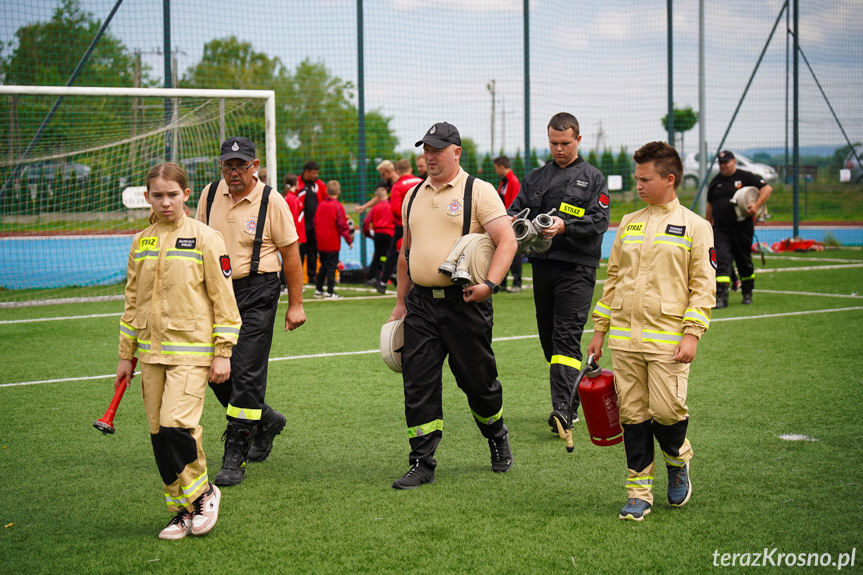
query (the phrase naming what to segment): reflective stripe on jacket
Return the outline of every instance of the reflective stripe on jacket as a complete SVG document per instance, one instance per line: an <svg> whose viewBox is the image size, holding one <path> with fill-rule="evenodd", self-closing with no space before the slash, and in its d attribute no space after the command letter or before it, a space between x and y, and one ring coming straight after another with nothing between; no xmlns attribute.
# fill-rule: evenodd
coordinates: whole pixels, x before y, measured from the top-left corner
<svg viewBox="0 0 863 575"><path fill-rule="evenodd" d="M120 323L119 352L120 359L131 359L137 350L142 362L169 365L210 365L214 355L230 357L241 327L241 320L234 296L226 248L221 234L202 223L183 215L175 222L154 224L134 236L128 262L124 313Z"/></svg>

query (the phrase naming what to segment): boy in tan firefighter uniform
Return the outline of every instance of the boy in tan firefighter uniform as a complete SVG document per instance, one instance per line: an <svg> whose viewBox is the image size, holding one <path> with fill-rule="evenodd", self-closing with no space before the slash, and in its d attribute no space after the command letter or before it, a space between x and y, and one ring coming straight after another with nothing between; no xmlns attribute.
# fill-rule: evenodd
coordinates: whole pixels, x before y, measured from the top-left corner
<svg viewBox="0 0 863 575"><path fill-rule="evenodd" d="M648 207L625 216L621 221L608 263L608 278L593 313L595 331L587 351L600 359L605 336L608 332L618 396L628 470L627 488L628 500L619 518L640 521L651 511L654 468L654 436L658 442L668 471L667 499L670 505L680 507L687 503L691 494L689 467L693 452L686 433L689 418L686 397L690 362L694 359L699 339L709 326L711 311L715 304L715 276L716 264L712 230L708 222L681 205L675 193L682 176L682 163L675 149L663 142L650 142L634 153L636 189Z"/></svg>
<svg viewBox="0 0 863 575"><path fill-rule="evenodd" d="M155 459L163 482L166 503L175 516L158 536L162 539L180 539L189 534L202 535L210 531L218 518L220 491L208 479L200 422L208 381L224 382L230 374L230 358L241 327L241 319L233 294L230 261L221 234L186 215L184 209L190 193L183 170L176 164L166 163L154 167L148 174L146 196L157 218L157 222L134 236L128 262L128 277L125 292L125 308L120 327L119 360L114 388L131 378L133 356L138 351L142 378L142 392Z"/></svg>

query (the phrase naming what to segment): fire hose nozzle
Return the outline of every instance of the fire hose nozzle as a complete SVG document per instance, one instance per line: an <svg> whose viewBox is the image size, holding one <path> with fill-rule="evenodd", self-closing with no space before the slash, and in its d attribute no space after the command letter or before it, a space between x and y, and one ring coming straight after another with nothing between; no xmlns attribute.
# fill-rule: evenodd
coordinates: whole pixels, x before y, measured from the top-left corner
<svg viewBox="0 0 863 575"><path fill-rule="evenodd" d="M532 226L536 229L536 235L531 250L537 253L542 253L550 249L552 242L552 238L546 238L543 234L544 231L554 225L554 221L551 215L557 210L553 207L548 213L537 215L532 222Z"/></svg>

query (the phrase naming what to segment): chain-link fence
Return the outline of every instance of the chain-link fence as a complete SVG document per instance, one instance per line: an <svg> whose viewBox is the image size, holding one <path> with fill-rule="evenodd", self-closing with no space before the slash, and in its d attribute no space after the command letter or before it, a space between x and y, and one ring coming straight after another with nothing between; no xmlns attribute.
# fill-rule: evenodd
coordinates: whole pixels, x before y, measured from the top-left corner
<svg viewBox="0 0 863 575"><path fill-rule="evenodd" d="M463 167L497 184L491 160L502 153L510 157L517 175L547 159L546 121L557 111L571 111L581 122L581 154L609 175L621 175L622 188L614 194L614 219L639 206L632 190L632 154L643 142L669 139L666 118L671 104L676 122L675 143L686 165L682 201L692 204L700 183L697 154L702 127L710 161L727 132L724 145L766 176L775 190L770 202L773 223L793 221L794 2L705 2L703 17L704 75L699 75L700 3L663 0L586 2L498 0L460 1L254 0L242 4L200 1L114 0L41 0L5 3L0 9L2 83L22 85L66 85L110 15L110 21L71 85L94 86L268 89L276 91L278 175L300 171L307 159L317 160L322 178L341 181L344 203L363 203L380 177L374 169L381 159L414 158L414 144L434 121L456 124L463 138ZM809 0L799 3L799 66L798 71L799 181L796 208L800 224L863 221L861 167L847 144L863 142L863 10L854 0ZM10 177L47 116L46 104L30 105L26 100L3 97L0 109L0 173L4 196L29 195L31 201L0 199L0 234L13 235L106 227L77 216L76 223L34 228L31 209L81 212L81 206L56 206L40 196L48 186L24 188ZM53 183L95 168L80 158L65 161L64 154L75 152L76 138L61 104L56 115L41 129L39 155ZM122 119L100 119L98 105L92 106L93 122L104 121L106 133L134 132L134 118L161 114L158 101L149 111L130 108ZM826 241L863 244L863 232L845 227L827 230ZM116 200L84 211L117 211ZM218 154L215 147L208 153L194 152L203 164ZM705 102L699 104L701 78ZM97 170L111 171L102 161Z"/></svg>

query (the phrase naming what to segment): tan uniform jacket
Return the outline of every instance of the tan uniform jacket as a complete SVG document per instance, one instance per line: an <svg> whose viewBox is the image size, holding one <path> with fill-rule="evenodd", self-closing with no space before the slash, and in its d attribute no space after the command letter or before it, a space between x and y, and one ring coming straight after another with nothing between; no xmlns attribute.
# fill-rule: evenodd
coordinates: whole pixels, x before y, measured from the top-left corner
<svg viewBox="0 0 863 575"><path fill-rule="evenodd" d="M685 333L700 337L709 326L712 308L715 304L715 258L712 229L708 222L681 205L678 198L667 204L650 206L625 216L620 223L608 263L608 276L602 295L593 312L594 327L597 332L609 332L609 348L632 352L673 353Z"/></svg>
<svg viewBox="0 0 863 575"><path fill-rule="evenodd" d="M119 352L120 359L132 359L137 349L141 362L153 364L209 366L214 355L230 357L240 331L241 321L234 295L226 249L221 234L202 223L183 215L175 222L154 224L134 236L128 262L128 277L125 292L125 311L121 320Z"/></svg>

